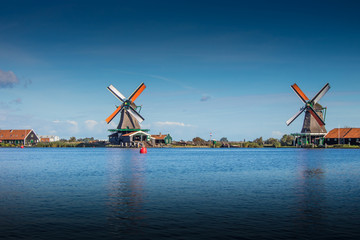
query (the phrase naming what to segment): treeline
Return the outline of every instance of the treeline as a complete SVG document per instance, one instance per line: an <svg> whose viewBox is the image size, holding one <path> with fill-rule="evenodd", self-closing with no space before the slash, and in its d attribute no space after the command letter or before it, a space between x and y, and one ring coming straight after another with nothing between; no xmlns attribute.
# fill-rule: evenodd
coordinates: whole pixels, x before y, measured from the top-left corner
<svg viewBox="0 0 360 240"><path fill-rule="evenodd" d="M71 137L67 140L68 139L60 139L59 143L60 142L76 143L90 143L95 141L99 141L100 140L95 140L94 137L89 137L76 139L76 137Z"/></svg>
<svg viewBox="0 0 360 240"><path fill-rule="evenodd" d="M92 137L88 138L82 138L76 139L75 137L71 137L67 140L68 139L60 139L59 141L51 142L40 142L35 145L37 147L105 147L106 143L107 142L103 141L96 140Z"/></svg>
<svg viewBox="0 0 360 240"><path fill-rule="evenodd" d="M178 142L173 142L173 146L186 146L191 147L189 146L200 147L230 147L247 148L251 148L274 147L276 148L281 147L286 147L293 146L294 137L291 135L284 134L281 139L271 138L265 140L261 137L257 138L252 141L228 141L227 137L222 137L219 141L213 140L205 140L199 137L195 137L192 141L186 141L182 140Z"/></svg>
<svg viewBox="0 0 360 240"><path fill-rule="evenodd" d="M106 146L106 142L104 141L93 142L89 143L81 142L67 142L58 141L54 142L40 142L33 146L36 147L61 147L59 148L66 147L104 147Z"/></svg>

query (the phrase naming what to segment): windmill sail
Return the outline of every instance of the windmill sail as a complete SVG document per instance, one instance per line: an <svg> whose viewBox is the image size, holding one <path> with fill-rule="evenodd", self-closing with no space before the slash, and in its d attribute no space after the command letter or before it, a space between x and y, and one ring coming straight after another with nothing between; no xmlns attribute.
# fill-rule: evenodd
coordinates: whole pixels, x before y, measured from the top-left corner
<svg viewBox="0 0 360 240"><path fill-rule="evenodd" d="M141 83L137 89L132 93L128 99L125 98L123 94L122 94L112 85L108 86L107 89L116 97L122 102L122 105L118 107L117 108L106 120L108 124L112 121L119 112L121 112L121 117L119 125L121 128L119 129L139 129L140 127L139 123L140 123L145 120L144 119L136 110L136 106L134 102L143 91L146 87L144 83Z"/></svg>
<svg viewBox="0 0 360 240"><path fill-rule="evenodd" d="M317 103L326 93L330 88L329 82L310 100L300 88L296 84L291 85L291 87L297 95L302 101L305 105L301 110L288 120L286 122L287 125L289 125L300 115L305 111L305 116L301 133L326 133L324 118L322 110L324 108L319 104Z"/></svg>

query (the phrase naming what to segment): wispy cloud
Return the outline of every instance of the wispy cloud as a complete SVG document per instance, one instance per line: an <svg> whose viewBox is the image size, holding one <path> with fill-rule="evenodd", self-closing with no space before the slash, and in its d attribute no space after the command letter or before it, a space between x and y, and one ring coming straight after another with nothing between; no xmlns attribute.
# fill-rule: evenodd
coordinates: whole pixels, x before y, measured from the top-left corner
<svg viewBox="0 0 360 240"><path fill-rule="evenodd" d="M0 88L11 88L15 85L19 83L19 79L17 77L12 71L8 71L8 72L0 70Z"/></svg>
<svg viewBox="0 0 360 240"><path fill-rule="evenodd" d="M156 122L153 124L160 126L175 126L186 127L190 127L193 125L183 123L181 122L174 122L166 121L164 122Z"/></svg>
<svg viewBox="0 0 360 240"><path fill-rule="evenodd" d="M207 101L211 99L211 97L207 95L203 95L200 100L200 101L205 102L203 101Z"/></svg>
<svg viewBox="0 0 360 240"><path fill-rule="evenodd" d="M18 99L15 99L11 101L10 102L10 103L15 104L21 104L22 103L22 99L20 98L16 98Z"/></svg>

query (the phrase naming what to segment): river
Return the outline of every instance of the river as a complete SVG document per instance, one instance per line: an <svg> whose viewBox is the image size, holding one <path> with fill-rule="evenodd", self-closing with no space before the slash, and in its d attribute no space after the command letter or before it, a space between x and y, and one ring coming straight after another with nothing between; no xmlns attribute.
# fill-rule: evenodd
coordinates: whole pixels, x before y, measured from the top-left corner
<svg viewBox="0 0 360 240"><path fill-rule="evenodd" d="M0 239L287 239L291 238L304 239L355 239L360 237L360 150L350 149L149 149L147 154L139 154L139 149L77 148L0 148Z"/></svg>

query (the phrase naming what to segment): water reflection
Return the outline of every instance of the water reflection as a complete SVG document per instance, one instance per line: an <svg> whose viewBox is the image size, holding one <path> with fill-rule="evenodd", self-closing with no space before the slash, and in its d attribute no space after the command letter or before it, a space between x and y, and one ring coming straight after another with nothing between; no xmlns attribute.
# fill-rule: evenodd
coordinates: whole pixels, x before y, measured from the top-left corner
<svg viewBox="0 0 360 240"><path fill-rule="evenodd" d="M110 149L107 160L107 168L108 172L107 177L108 199L107 204L109 208L108 223L110 228L109 230L116 234L125 233L131 233L132 231L136 231L136 227L142 224L144 218L143 211L143 203L144 201L143 196L144 174L145 169L144 166L146 158L144 155L140 155L137 150L121 149Z"/></svg>
<svg viewBox="0 0 360 240"><path fill-rule="evenodd" d="M300 231L303 231L308 234L312 234L312 230L321 231L321 226L323 226L325 220L325 203L326 199L325 184L324 180L326 175L323 165L322 154L316 154L316 152L311 150L305 150L298 153L297 158L297 180L296 184L297 208L297 224Z"/></svg>

